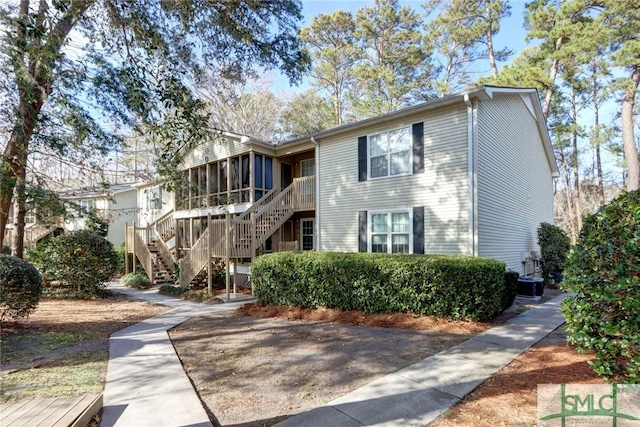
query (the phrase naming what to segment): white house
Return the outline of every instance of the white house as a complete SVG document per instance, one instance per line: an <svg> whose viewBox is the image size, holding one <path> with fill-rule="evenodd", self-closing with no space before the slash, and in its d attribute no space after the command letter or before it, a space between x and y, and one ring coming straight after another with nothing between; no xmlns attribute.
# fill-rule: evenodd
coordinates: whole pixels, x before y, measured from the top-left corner
<svg viewBox="0 0 640 427"><path fill-rule="evenodd" d="M212 275L230 262L246 266L254 256L266 252L291 249L324 251L447 254L459 254L488 257L504 261L509 269L524 273L524 262L529 253L538 251L536 229L541 222L553 223L553 181L558 172L536 90L532 89L492 87L484 86L373 118L323 131L307 137L275 144L232 133L223 133L218 140L196 147L186 154L182 167L188 188L176 194L171 230L164 224L162 234L174 242L170 257L181 260L181 281L187 283L195 277L202 277L209 259L215 260Z"/></svg>
<svg viewBox="0 0 640 427"><path fill-rule="evenodd" d="M136 183L123 183L121 184L114 184L108 187L96 187L84 188L68 191L59 196L64 199L75 203L87 210L96 209L100 216L109 222L107 238L115 247L125 242L125 225L136 221L138 208ZM83 216L66 221L64 229L70 231L84 229L86 220Z"/></svg>

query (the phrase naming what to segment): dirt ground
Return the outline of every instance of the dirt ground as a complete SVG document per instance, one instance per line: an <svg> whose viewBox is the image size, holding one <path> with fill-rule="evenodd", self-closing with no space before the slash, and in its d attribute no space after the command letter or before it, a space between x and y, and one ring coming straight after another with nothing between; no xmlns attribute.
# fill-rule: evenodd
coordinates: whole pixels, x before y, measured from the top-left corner
<svg viewBox="0 0 640 427"><path fill-rule="evenodd" d="M433 423L429 427L457 427L514 426L528 427L537 425L536 419L537 409L537 385L569 383L578 384L605 384L606 382L595 374L587 362L594 359L593 353L578 354L573 347L566 344L565 326L561 326L489 379L448 412Z"/></svg>
<svg viewBox="0 0 640 427"><path fill-rule="evenodd" d="M421 360L469 338L474 335L500 323L526 309L530 303L519 301L508 312L490 323L454 321L400 314L367 315L356 311L343 312L329 309L303 309L284 307L262 307L247 304L231 317L210 315L191 319L169 332L172 341L212 420L222 425L247 426L259 426L270 425L290 415L312 409L351 391L379 377ZM560 291L548 291L545 300L555 297Z"/></svg>
<svg viewBox="0 0 640 427"><path fill-rule="evenodd" d="M128 326L167 311L168 307L132 300L122 294L115 294L111 297L92 300L42 300L35 311L27 318L12 322L4 322L0 328L0 339L2 343L0 358L3 372L16 369L31 368L44 366L61 358L90 350L109 350L109 335Z"/></svg>

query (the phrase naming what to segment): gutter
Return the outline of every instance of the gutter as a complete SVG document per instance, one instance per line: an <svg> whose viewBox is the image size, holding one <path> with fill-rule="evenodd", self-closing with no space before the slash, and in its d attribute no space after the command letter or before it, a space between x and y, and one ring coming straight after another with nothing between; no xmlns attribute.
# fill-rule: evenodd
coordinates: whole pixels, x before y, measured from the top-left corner
<svg viewBox="0 0 640 427"><path fill-rule="evenodd" d="M315 249L320 252L320 229L321 231L320 224L320 168L319 147L318 143L313 135L310 138L315 147L315 175L316 199L315 218L316 234Z"/></svg>
<svg viewBox="0 0 640 427"><path fill-rule="evenodd" d="M474 140L475 129L474 110L474 106L467 92L463 98L467 108L467 128L468 172L468 202L469 206L468 211L468 254L472 256L477 256L477 251L475 237L475 209L476 205L475 194L475 171Z"/></svg>

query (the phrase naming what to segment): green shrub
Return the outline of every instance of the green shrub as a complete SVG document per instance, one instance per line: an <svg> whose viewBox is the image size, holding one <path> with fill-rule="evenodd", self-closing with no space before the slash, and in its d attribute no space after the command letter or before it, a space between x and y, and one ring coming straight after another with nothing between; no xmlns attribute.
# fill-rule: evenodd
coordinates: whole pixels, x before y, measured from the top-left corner
<svg viewBox="0 0 640 427"><path fill-rule="evenodd" d="M118 263L117 256L110 242L89 230L81 230L67 233L50 239L39 256L33 259L34 264L47 279L59 281L64 285L76 288L78 292L85 291L91 294L97 293L103 288L103 283L109 280L116 273Z"/></svg>
<svg viewBox="0 0 640 427"><path fill-rule="evenodd" d="M37 306L42 294L42 281L41 276L35 267L29 263L21 259L15 257L4 255L0 255L0 319L7 317L15 319L26 316L32 312Z"/></svg>
<svg viewBox="0 0 640 427"><path fill-rule="evenodd" d="M9 246L3 245L2 247L1 254L8 255L12 254L11 253L11 248Z"/></svg>
<svg viewBox="0 0 640 427"><path fill-rule="evenodd" d="M51 280L54 280L49 271L50 264L46 249L50 246L51 239L41 239L36 243L35 247L26 253L26 260L36 266L41 274L44 285L47 286Z"/></svg>
<svg viewBox="0 0 640 427"><path fill-rule="evenodd" d="M362 310L368 313L411 312L420 315L427 314L461 319L480 320L489 319L502 311L505 286L504 273L505 263L482 258L447 256L395 255L359 253L303 252L283 252L255 258L252 264L252 282L258 302L263 304L308 307L325 307L346 310Z"/></svg>
<svg viewBox="0 0 640 427"><path fill-rule="evenodd" d="M539 245L541 250L542 266L542 276L548 285L550 276L563 271L567 260L567 254L570 248L570 239L562 229L554 225L546 223L541 223L537 231Z"/></svg>
<svg viewBox="0 0 640 427"><path fill-rule="evenodd" d="M124 243L114 248L118 262L117 270L116 274L124 274L127 270L125 263L125 258L128 262L128 271L130 272L134 271L133 260L132 254L127 259L126 256L126 251Z"/></svg>
<svg viewBox="0 0 640 427"><path fill-rule="evenodd" d="M170 296L179 296L187 292L187 289L183 288L183 287L166 284L159 287L158 293L163 295Z"/></svg>
<svg viewBox="0 0 640 427"><path fill-rule="evenodd" d="M568 341L578 346L580 350L589 349L594 351L596 358L592 365L596 373L614 381L640 383L640 192L636 191L621 196L592 215L586 218L577 243L569 255L562 288L574 292L575 296L566 298L562 307L567 320Z"/></svg>
<svg viewBox="0 0 640 427"><path fill-rule="evenodd" d="M138 271L130 273L125 275L121 278L121 282L126 286L134 288L141 289L149 288L152 284L147 274L143 271Z"/></svg>
<svg viewBox="0 0 640 427"><path fill-rule="evenodd" d="M510 307L513 303L515 299L517 294L517 290L519 275L519 273L512 271L506 271L504 274L505 286L505 290L502 295L502 309L503 311Z"/></svg>

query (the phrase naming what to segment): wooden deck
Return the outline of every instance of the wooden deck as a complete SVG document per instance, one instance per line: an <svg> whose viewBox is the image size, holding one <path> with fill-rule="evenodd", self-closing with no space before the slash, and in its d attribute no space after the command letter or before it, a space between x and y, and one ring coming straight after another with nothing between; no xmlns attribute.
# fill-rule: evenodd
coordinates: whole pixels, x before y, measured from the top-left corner
<svg viewBox="0 0 640 427"><path fill-rule="evenodd" d="M91 394L82 396L51 398L35 398L0 404L0 427L85 427L95 414L99 412L103 405L102 394Z"/></svg>

